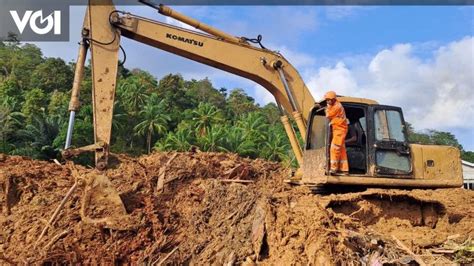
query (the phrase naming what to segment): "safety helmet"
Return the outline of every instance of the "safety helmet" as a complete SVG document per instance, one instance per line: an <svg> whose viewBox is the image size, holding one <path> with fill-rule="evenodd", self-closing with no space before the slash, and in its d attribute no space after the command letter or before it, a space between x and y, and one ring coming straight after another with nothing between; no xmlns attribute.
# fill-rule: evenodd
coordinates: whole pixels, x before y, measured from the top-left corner
<svg viewBox="0 0 474 266"><path fill-rule="evenodd" d="M329 91L324 95L324 99L328 100L329 99L336 99L336 93L333 91Z"/></svg>

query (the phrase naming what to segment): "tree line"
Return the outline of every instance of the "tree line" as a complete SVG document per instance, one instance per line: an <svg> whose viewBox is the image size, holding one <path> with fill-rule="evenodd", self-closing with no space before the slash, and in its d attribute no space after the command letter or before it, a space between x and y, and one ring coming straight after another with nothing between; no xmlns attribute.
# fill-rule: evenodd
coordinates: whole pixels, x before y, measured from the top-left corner
<svg viewBox="0 0 474 266"><path fill-rule="evenodd" d="M111 151L115 153L125 153L136 155L157 151L189 151L193 146L203 151L233 152L251 158L261 158L293 164L294 160L287 137L279 119L278 107L272 103L260 107L242 88L215 88L209 79L195 80L185 80L180 74L169 74L158 80L146 71L119 67L114 108ZM28 156L33 158L46 160L60 157L60 152L65 142L68 118L68 107L73 78L74 62L66 63L63 59L44 57L40 49L32 44L21 44L16 41L0 42L0 153ZM77 147L93 144L92 104L91 100L92 84L90 66L86 66L81 89L81 109L76 115L76 119L72 143ZM409 125L410 141L425 144L443 144L462 148L452 133L433 130L424 133L417 132ZM474 152L463 151L463 158L474 163ZM78 161L86 163L91 163L91 156L84 156Z"/></svg>

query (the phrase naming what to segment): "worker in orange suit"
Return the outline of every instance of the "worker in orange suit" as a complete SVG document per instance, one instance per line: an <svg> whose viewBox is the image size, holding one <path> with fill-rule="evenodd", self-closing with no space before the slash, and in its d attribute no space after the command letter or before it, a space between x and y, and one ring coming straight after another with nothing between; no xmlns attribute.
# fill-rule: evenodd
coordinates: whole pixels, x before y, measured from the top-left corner
<svg viewBox="0 0 474 266"><path fill-rule="evenodd" d="M327 103L326 113L326 117L329 119L332 132L332 139L330 149L330 174L337 174L348 175L349 169L345 144L345 140L348 130L348 125L344 109L341 103L337 100L335 91L328 91L324 96Z"/></svg>

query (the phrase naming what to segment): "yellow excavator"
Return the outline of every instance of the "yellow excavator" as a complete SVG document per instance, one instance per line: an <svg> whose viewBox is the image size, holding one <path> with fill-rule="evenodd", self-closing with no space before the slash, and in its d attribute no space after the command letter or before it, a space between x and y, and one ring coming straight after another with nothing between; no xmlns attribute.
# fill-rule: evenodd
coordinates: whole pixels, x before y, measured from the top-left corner
<svg viewBox="0 0 474 266"><path fill-rule="evenodd" d="M462 183L462 169L459 149L453 147L428 145L409 144L406 126L401 108L379 104L373 100L351 97L337 96L344 107L353 132L352 141L346 145L350 169L348 176L333 176L328 173L330 136L330 127L325 116L326 101L315 101L297 70L280 53L266 49L260 43L261 38L251 39L233 36L179 13L164 5L157 5L147 0L139 0L144 4L157 9L159 13L194 27L200 31L189 30L117 10L111 0L90 0L84 21L69 109L70 117L66 144L63 153L65 157L73 156L87 151L95 152L96 169L102 170L106 168L108 163L117 72L121 38L125 37L192 60L226 71L258 83L273 95L279 108L283 124L300 168L289 182L294 184L305 185L316 188L331 185L355 185L380 187L435 188L460 187ZM91 54L93 116L95 143L85 147L71 148L71 142L75 113L79 107L79 94L86 56L89 49ZM295 120L297 130L305 140L302 146L289 119Z"/></svg>

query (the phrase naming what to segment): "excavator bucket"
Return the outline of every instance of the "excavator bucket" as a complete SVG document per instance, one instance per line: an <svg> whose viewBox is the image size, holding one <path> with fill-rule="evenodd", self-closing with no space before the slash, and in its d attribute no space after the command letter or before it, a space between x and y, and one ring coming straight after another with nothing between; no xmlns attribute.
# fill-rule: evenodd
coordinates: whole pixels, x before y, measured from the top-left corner
<svg viewBox="0 0 474 266"><path fill-rule="evenodd" d="M86 223L106 228L118 230L128 230L135 227L131 217L127 214L126 209L121 199L119 194L114 187L111 181L104 175L96 172L85 176L85 186L82 198L81 211L81 219Z"/></svg>

